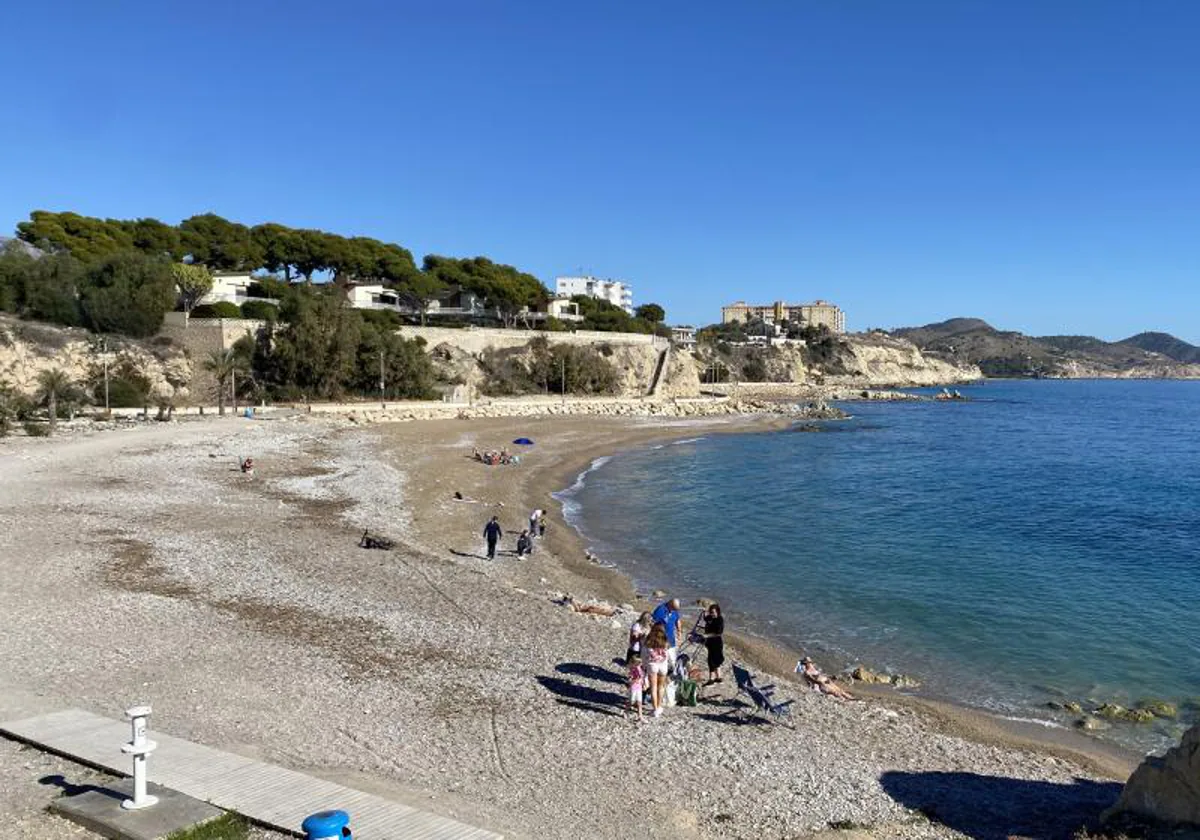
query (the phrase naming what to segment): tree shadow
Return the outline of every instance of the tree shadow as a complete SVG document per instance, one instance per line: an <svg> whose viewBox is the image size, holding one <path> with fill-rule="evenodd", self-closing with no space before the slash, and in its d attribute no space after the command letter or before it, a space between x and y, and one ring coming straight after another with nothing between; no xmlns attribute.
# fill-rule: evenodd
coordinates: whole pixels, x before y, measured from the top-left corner
<svg viewBox="0 0 1200 840"><path fill-rule="evenodd" d="M568 680L552 676L536 676L537 680L542 687L561 698L559 702L563 702L573 707L596 712L611 713L611 709L622 710L627 700L626 695L574 683Z"/></svg>
<svg viewBox="0 0 1200 840"><path fill-rule="evenodd" d="M931 820L963 833L974 840L1007 840L1011 835L1048 840L1069 840L1079 828L1095 826L1101 811L1114 803L1123 788L1121 784L1076 778L1072 784L983 775L966 772L909 772L891 771L881 775L880 784L891 797L904 806L921 812Z"/></svg>
<svg viewBox="0 0 1200 840"><path fill-rule="evenodd" d="M557 665L555 670L560 673L612 684L621 685L626 685L626 676L605 668L587 663L569 662Z"/></svg>

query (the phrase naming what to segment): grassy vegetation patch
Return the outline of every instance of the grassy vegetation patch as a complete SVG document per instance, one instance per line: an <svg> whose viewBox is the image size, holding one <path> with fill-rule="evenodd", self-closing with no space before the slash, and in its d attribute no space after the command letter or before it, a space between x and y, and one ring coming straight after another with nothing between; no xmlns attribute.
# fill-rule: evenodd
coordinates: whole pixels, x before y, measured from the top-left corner
<svg viewBox="0 0 1200 840"><path fill-rule="evenodd" d="M249 824L241 815L230 812L216 819L169 835L165 840L246 840L249 835Z"/></svg>

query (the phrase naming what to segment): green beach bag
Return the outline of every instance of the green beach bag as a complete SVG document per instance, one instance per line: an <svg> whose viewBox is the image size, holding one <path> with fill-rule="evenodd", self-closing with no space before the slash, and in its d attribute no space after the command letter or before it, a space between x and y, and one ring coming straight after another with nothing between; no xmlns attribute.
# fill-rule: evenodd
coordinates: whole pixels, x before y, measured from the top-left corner
<svg viewBox="0 0 1200 840"><path fill-rule="evenodd" d="M679 682L679 688L677 694L677 705L684 706L696 706L698 701L698 686L696 682L690 679L681 679Z"/></svg>

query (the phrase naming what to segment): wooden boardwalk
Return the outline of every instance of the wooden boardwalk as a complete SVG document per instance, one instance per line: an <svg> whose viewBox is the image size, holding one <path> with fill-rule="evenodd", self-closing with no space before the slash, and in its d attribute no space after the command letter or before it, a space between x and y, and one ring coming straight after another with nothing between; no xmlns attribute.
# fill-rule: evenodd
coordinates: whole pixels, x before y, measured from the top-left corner
<svg viewBox="0 0 1200 840"><path fill-rule="evenodd" d="M366 840L499 840L502 836L321 779L151 731L147 735L159 745L148 761L148 780L227 810L233 810L259 823L298 835L303 818L318 811L336 808L349 812L354 837ZM68 710L0 724L0 732L43 749L122 775L129 775L130 759L121 753L120 746L130 739L130 724L78 710Z"/></svg>

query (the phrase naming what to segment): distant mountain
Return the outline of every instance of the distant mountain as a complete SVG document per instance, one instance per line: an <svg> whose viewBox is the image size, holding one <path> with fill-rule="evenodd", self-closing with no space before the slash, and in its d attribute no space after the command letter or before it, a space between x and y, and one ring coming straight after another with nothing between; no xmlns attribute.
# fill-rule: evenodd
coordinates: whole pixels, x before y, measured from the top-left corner
<svg viewBox="0 0 1200 840"><path fill-rule="evenodd" d="M1013 331L999 331L980 318L956 318L919 327L895 329L892 334L913 342L925 353L959 364L977 364L986 375L996 377L1170 377L1187 378L1200 377L1200 349L1164 333L1144 333L1114 344L1089 336L1056 336L1034 337Z"/></svg>
<svg viewBox="0 0 1200 840"><path fill-rule="evenodd" d="M1158 332L1143 332L1120 341L1119 344L1133 346L1153 353L1157 353L1180 362L1192 364L1200 363L1200 348L1166 333Z"/></svg>

